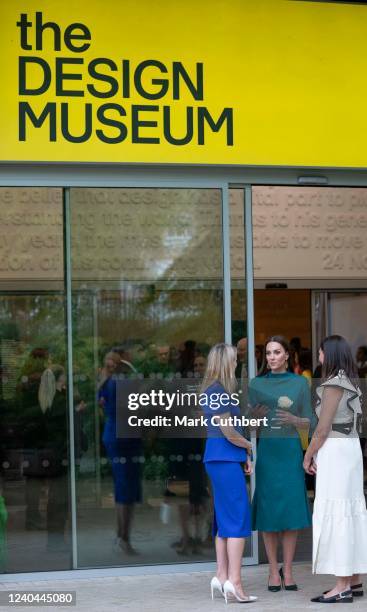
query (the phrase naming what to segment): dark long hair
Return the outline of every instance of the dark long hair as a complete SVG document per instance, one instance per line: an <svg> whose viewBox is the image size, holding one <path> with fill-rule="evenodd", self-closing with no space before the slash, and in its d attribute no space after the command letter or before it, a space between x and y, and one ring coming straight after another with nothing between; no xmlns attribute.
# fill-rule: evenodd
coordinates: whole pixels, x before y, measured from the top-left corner
<svg viewBox="0 0 367 612"><path fill-rule="evenodd" d="M332 335L325 338L321 343L320 347L324 353L324 362L322 366L322 375L323 379L328 379L337 375L340 370L343 370L347 377L353 382L357 382L358 376L358 371L354 361L351 349L345 338L339 335Z"/></svg>
<svg viewBox="0 0 367 612"><path fill-rule="evenodd" d="M291 356L289 344L288 340L284 336L280 335L269 336L264 345L263 362L258 376L262 376L266 374L270 371L267 364L266 353L266 349L267 345L271 342L276 342L280 344L289 355L287 371L293 372L293 366L291 362Z"/></svg>

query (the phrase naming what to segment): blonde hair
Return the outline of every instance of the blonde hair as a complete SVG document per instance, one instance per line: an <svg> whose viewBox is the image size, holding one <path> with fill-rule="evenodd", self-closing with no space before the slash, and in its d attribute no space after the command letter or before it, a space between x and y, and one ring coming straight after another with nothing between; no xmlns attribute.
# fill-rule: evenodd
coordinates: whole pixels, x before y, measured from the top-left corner
<svg viewBox="0 0 367 612"><path fill-rule="evenodd" d="M56 394L56 383L58 379L61 375L65 374L64 368L60 365L55 364L48 367L43 373L41 377L40 384L38 392L38 396L39 404L44 415L46 411L51 409L54 398Z"/></svg>
<svg viewBox="0 0 367 612"><path fill-rule="evenodd" d="M206 371L205 372L200 390L200 392L205 392L207 388L215 382L219 382L227 392L231 393L235 391L237 387L237 384L235 376L235 361L237 354L237 350L234 346L224 343L220 343L213 346L208 354Z"/></svg>

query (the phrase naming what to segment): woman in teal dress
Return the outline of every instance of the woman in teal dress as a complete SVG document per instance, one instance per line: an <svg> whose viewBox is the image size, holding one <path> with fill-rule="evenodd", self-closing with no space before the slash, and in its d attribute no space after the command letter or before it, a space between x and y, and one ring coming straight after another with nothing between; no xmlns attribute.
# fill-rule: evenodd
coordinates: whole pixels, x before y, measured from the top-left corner
<svg viewBox="0 0 367 612"><path fill-rule="evenodd" d="M269 564L269 580L268 587L270 591L279 591L282 585L288 590L297 590L292 573L292 564L295 552L298 530L311 526L311 517L308 502L303 469L303 453L298 429L308 429L313 418L309 385L306 379L288 370L289 350L287 341L281 336L272 336L265 345L265 364L264 373L251 381L249 388L249 399L252 410L251 416L267 417L267 426L263 426L259 433L256 468L256 485L253 502L252 529L262 531ZM283 568L278 570L277 551L279 536L282 540L283 554Z"/></svg>

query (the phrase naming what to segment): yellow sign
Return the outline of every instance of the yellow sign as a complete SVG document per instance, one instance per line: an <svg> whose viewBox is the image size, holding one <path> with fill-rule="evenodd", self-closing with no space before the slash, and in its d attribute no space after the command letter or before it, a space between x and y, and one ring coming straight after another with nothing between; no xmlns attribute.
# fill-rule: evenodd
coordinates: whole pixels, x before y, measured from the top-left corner
<svg viewBox="0 0 367 612"><path fill-rule="evenodd" d="M367 135L366 110L367 88L364 76L367 68L367 6L281 0L187 0L183 2L140 0L76 0L14 0L2 3L0 11L2 30L0 45L2 64L1 161L114 162L367 167L366 139Z"/></svg>

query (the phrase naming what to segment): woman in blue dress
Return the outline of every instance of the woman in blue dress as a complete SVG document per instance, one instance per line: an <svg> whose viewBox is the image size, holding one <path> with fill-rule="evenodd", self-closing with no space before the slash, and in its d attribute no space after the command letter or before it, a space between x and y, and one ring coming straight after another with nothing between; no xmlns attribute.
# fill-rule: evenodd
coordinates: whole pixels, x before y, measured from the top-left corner
<svg viewBox="0 0 367 612"><path fill-rule="evenodd" d="M249 475L252 470L251 461L246 452L251 452L251 444L243 436L240 429L233 420L233 417L240 417L239 402L236 387L235 371L237 360L236 348L226 344L217 344L210 351L201 390L206 396L204 411L207 422L207 438L204 459L205 467L211 482L214 506L214 518L213 533L215 540L217 563L217 574L211 581L211 594L216 589L227 599L229 594L240 602L252 602L258 598L246 594L241 583L241 566L245 540L251 533L250 509L244 472Z"/></svg>
<svg viewBox="0 0 367 612"><path fill-rule="evenodd" d="M98 395L100 404L103 408L105 419L103 434L102 438L106 453L111 463L114 486L114 493L117 515L117 543L120 549L130 555L137 554L130 541L131 528L135 503L142 501L141 482L139 458L142 453L142 447L140 438L120 438L117 434L117 377L121 370L121 357L116 351L110 351L105 357L104 377L100 385Z"/></svg>
<svg viewBox="0 0 367 612"><path fill-rule="evenodd" d="M288 364L290 354L287 340L281 336L272 336L265 345L265 360L264 373L251 380L249 388L249 400L253 410L250 416L261 417L267 416L267 426L260 429L255 473L257 478L253 502L252 529L262 531L269 564L269 578L268 589L273 592L280 591L282 584L286 590L297 590L292 573L292 565L296 547L298 530L311 526L311 519L303 469L303 455L299 430L308 429L313 419L309 384L305 378L289 371ZM282 540L283 556L283 568L278 569L277 554L279 536Z"/></svg>

